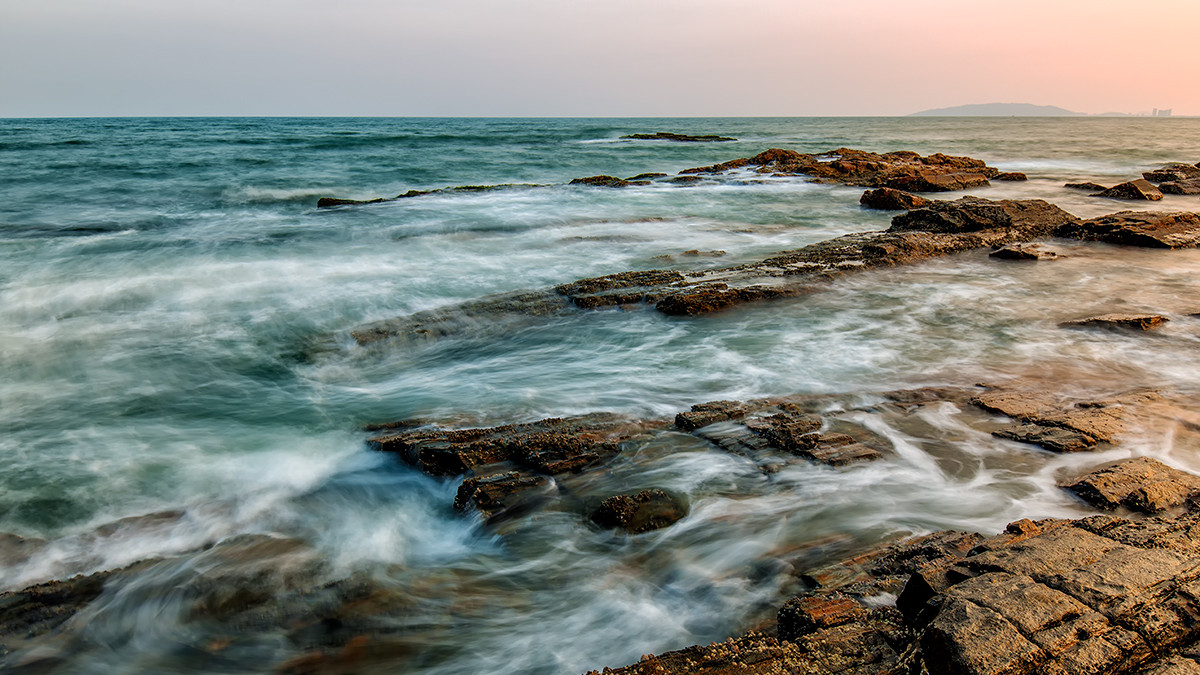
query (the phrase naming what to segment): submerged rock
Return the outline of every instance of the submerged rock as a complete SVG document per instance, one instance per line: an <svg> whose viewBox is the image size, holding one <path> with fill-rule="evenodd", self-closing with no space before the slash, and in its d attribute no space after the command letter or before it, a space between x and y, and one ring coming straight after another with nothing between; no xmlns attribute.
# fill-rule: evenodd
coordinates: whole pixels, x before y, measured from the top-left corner
<svg viewBox="0 0 1200 675"><path fill-rule="evenodd" d="M667 527L686 516L688 512L687 505L680 499L661 489L647 489L636 493L618 495L605 499L591 514L591 520L602 527L620 528L633 535Z"/></svg>
<svg viewBox="0 0 1200 675"><path fill-rule="evenodd" d="M1200 477L1170 467L1157 460L1146 456L1121 461L1114 464L1091 472L1064 487L1094 506L1107 509L1114 509L1122 506L1140 512L1152 514L1188 505L1200 492Z"/></svg>
<svg viewBox="0 0 1200 675"><path fill-rule="evenodd" d="M1188 248L1200 245L1200 214L1188 212L1159 212L1125 211L1083 221L1074 221L1063 225L1056 232L1056 236L1116 244L1160 248Z"/></svg>
<svg viewBox="0 0 1200 675"><path fill-rule="evenodd" d="M1091 196L1113 199L1157 201L1163 199L1163 194L1149 182L1143 178L1119 184L1113 187Z"/></svg>
<svg viewBox="0 0 1200 675"><path fill-rule="evenodd" d="M1170 320L1163 315L1147 314L1109 313L1066 322L1060 325L1064 327L1077 328L1096 328L1127 329L1145 331L1151 330Z"/></svg>
<svg viewBox="0 0 1200 675"><path fill-rule="evenodd" d="M1092 182L1081 182L1079 183L1066 183L1063 187L1074 189L1092 191L1103 191L1109 189L1108 187Z"/></svg>
<svg viewBox="0 0 1200 675"><path fill-rule="evenodd" d="M1042 261L1059 259L1058 253L1048 250L1037 244L1011 244L998 248L990 253L989 257L1002 260L1031 261Z"/></svg>
<svg viewBox="0 0 1200 675"><path fill-rule="evenodd" d="M621 136L622 139L648 140L663 140L679 142L721 142L736 141L737 139L733 137L727 137L716 135L690 135L668 132L657 132L652 134L640 133Z"/></svg>

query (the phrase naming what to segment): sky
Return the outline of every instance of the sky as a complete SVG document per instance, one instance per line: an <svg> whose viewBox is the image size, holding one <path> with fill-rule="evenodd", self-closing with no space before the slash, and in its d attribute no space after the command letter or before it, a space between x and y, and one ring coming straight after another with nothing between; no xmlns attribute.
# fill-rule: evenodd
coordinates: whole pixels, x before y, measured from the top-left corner
<svg viewBox="0 0 1200 675"><path fill-rule="evenodd" d="M1194 39L1200 29L1200 0L1164 0L1140 5L1123 0L603 0L0 0L0 117L109 116L816 116L903 115L927 109L977 103L1012 102L1054 105L1084 113L1139 112L1171 107L1176 115L1200 115L1200 87L1194 86L1200 58Z"/></svg>

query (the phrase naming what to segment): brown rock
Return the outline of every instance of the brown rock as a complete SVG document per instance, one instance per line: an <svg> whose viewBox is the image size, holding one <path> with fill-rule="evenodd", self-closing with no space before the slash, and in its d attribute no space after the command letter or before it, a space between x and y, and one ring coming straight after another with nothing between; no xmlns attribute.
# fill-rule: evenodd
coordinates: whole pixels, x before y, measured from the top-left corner
<svg viewBox="0 0 1200 675"><path fill-rule="evenodd" d="M1144 179L1152 183L1159 183L1175 181L1183 181L1200 178L1200 168L1195 166L1183 163L1170 163L1161 168L1148 172L1144 172L1142 175Z"/></svg>
<svg viewBox="0 0 1200 675"><path fill-rule="evenodd" d="M1149 331L1170 320L1162 315L1142 314L1109 313L1061 323L1062 327L1084 328L1111 328Z"/></svg>
<svg viewBox="0 0 1200 675"><path fill-rule="evenodd" d="M1103 191L1108 189L1107 187L1093 182L1082 182L1080 183L1066 183L1063 187L1074 189L1093 191Z"/></svg>
<svg viewBox="0 0 1200 675"><path fill-rule="evenodd" d="M1089 473L1070 485L1064 486L1088 502L1101 508L1114 509L1121 506L1145 513L1156 513L1186 505L1192 497L1200 493L1200 477L1170 467L1152 458L1141 457L1125 460Z"/></svg>
<svg viewBox="0 0 1200 675"><path fill-rule="evenodd" d="M1048 250L1037 244L1011 244L997 249L990 253L988 257L1004 260L1029 261L1041 261L1054 260L1059 257L1057 253Z"/></svg>
<svg viewBox="0 0 1200 675"><path fill-rule="evenodd" d="M924 173L915 175L890 178L885 186L909 192L941 192L962 190L973 187L980 187L990 185L987 177L981 174L973 173L949 173L933 174Z"/></svg>
<svg viewBox="0 0 1200 675"><path fill-rule="evenodd" d="M582 185L604 187L627 187L631 182L617 177L605 175L594 176L574 179L567 184L572 185Z"/></svg>
<svg viewBox="0 0 1200 675"><path fill-rule="evenodd" d="M749 410L742 402L734 401L714 401L693 405L690 411L677 414L674 424L681 430L690 431L719 422L741 417L748 414Z"/></svg>
<svg viewBox="0 0 1200 675"><path fill-rule="evenodd" d="M994 180L1004 181L1019 182L1027 181L1028 179L1027 175L1021 172L1003 172L998 174L994 178Z"/></svg>
<svg viewBox="0 0 1200 675"><path fill-rule="evenodd" d="M1013 391L997 390L972 398L971 403L986 410L1006 415L1027 425L1004 427L992 433L1002 437L1030 442L1049 441L1048 448L1059 451L1074 451L1095 441L1112 442L1118 434L1125 430L1127 418L1136 414L1142 407L1162 400L1157 393L1149 391L1137 391L1125 393L1110 399L1069 402L1042 391ZM1052 430L1058 428L1079 434L1052 435Z"/></svg>
<svg viewBox="0 0 1200 675"><path fill-rule="evenodd" d="M1068 223L1058 229L1055 236L1125 245L1159 248L1188 248L1200 245L1200 215L1188 212L1153 212L1125 211L1084 221Z"/></svg>
<svg viewBox="0 0 1200 675"><path fill-rule="evenodd" d="M891 188L886 187L864 192L860 199L860 203L865 207L878 210L909 210L926 206L930 203L929 199Z"/></svg>
<svg viewBox="0 0 1200 675"><path fill-rule="evenodd" d="M549 479L543 476L523 476L518 472L512 471L501 474L466 479L460 486L455 497L454 505L456 509L463 510L473 504L484 518L490 519L500 513L510 511L528 502L531 496L531 491L536 493L549 484Z"/></svg>
<svg viewBox="0 0 1200 675"><path fill-rule="evenodd" d="M1159 201L1163 198L1163 193L1145 179L1138 179L1117 185L1092 196L1114 199Z"/></svg>
<svg viewBox="0 0 1200 675"><path fill-rule="evenodd" d="M623 529L632 534L642 533L667 527L687 515L687 505L680 499L660 489L648 489L634 494L614 496L604 500L591 515L591 520L604 527L613 527Z"/></svg>
<svg viewBox="0 0 1200 675"><path fill-rule="evenodd" d="M992 432L994 436L1011 440L1038 445L1048 450L1059 452L1077 452L1093 450L1097 442L1094 438L1074 430L1060 427L1046 426L1038 424L1022 424L1003 427Z"/></svg>
<svg viewBox="0 0 1200 675"><path fill-rule="evenodd" d="M1159 190L1165 194L1188 195L1195 195L1200 194L1200 179L1189 179L1160 183Z"/></svg>
<svg viewBox="0 0 1200 675"><path fill-rule="evenodd" d="M920 231L957 234L990 230L1003 230L1019 227L1028 238L1044 236L1065 224L1076 222L1075 218L1061 209L1042 200L1008 200L994 201L976 197L964 197L955 201L934 201L925 207L912 210L894 217L889 232L906 231Z"/></svg>

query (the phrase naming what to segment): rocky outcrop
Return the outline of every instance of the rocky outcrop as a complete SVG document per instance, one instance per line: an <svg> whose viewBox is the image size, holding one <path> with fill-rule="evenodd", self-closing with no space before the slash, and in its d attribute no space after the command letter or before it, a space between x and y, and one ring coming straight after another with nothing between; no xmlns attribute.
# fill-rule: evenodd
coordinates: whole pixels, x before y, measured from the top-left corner
<svg viewBox="0 0 1200 675"><path fill-rule="evenodd" d="M1200 477L1170 467L1155 459L1146 456L1124 460L1090 472L1064 487L1094 506L1105 509L1114 509L1121 507L1144 513L1155 514L1189 505L1200 493Z"/></svg>
<svg viewBox="0 0 1200 675"><path fill-rule="evenodd" d="M1134 391L1108 398L1095 400L1070 400L1046 391L1017 391L1000 389L987 392L971 399L971 403L985 410L1006 416L1016 421L998 427L991 432L998 437L1037 445L1056 452L1076 452L1094 449L1099 443L1111 443L1125 430L1129 419L1144 413L1146 409L1161 402L1163 397L1154 391Z"/></svg>
<svg viewBox="0 0 1200 675"><path fill-rule="evenodd" d="M1200 194L1200 178L1195 179L1181 180L1161 183L1158 187L1160 191L1165 194L1186 195L1195 195Z"/></svg>
<svg viewBox="0 0 1200 675"><path fill-rule="evenodd" d="M1024 173L1020 172L1003 172L994 176L994 180L1014 182L1023 182L1028 180L1028 176Z"/></svg>
<svg viewBox="0 0 1200 675"><path fill-rule="evenodd" d="M591 520L602 527L621 529L631 534L638 534L667 527L686 516L688 511L686 503L678 497L660 489L648 489L632 494L617 495L603 500L591 514Z"/></svg>
<svg viewBox="0 0 1200 675"><path fill-rule="evenodd" d="M716 135L690 135L668 132L657 132L652 134L640 133L621 136L622 139L646 140L664 140L678 142L721 142L736 141L737 139L733 137L727 137Z"/></svg>
<svg viewBox="0 0 1200 675"><path fill-rule="evenodd" d="M864 192L860 199L860 203L865 207L878 210L909 210L929 206L931 200L896 189L884 187Z"/></svg>
<svg viewBox="0 0 1200 675"><path fill-rule="evenodd" d="M776 637L754 633L720 643L643 657L643 661L611 672L623 675L830 673L928 673L932 675L1107 674L1188 673L1200 668L1200 608L1195 589L1200 580L1200 514L1190 513L1175 517L1134 521L1102 515L1078 520L1017 521L993 538L949 530L887 546L805 575L814 587L779 608Z"/></svg>
<svg viewBox="0 0 1200 675"><path fill-rule="evenodd" d="M1125 211L1087 220L1067 223L1057 229L1057 236L1116 244L1159 248L1188 248L1200 245L1200 215L1189 212L1157 212Z"/></svg>
<svg viewBox="0 0 1200 675"><path fill-rule="evenodd" d="M911 151L899 151L880 154L846 148L838 149L815 155L780 149L771 149L753 157L737 159L719 164L685 170L682 174L719 174L735 169L750 168L757 172L781 175L804 175L823 181L870 187L889 187L911 192L935 192L957 190L988 184L987 179L1000 174L998 170L977 159L936 154L925 157Z"/></svg>
<svg viewBox="0 0 1200 675"><path fill-rule="evenodd" d="M629 185L630 181L607 175L599 175L595 176L573 179L567 184L572 185L583 185L601 187L625 187Z"/></svg>
<svg viewBox="0 0 1200 675"><path fill-rule="evenodd" d="M1196 166L1184 163L1170 163L1158 169L1142 173L1144 179L1152 183L1159 183L1181 181L1185 181L1193 179L1200 179L1200 169Z"/></svg>
<svg viewBox="0 0 1200 675"><path fill-rule="evenodd" d="M1110 313L1064 322L1061 326L1075 328L1094 328L1121 329L1145 331L1155 329L1170 319L1162 315L1152 314Z"/></svg>
<svg viewBox="0 0 1200 675"><path fill-rule="evenodd" d="M1163 199L1163 193L1145 179L1139 179L1122 183L1098 193L1091 196L1113 199L1156 201Z"/></svg>
<svg viewBox="0 0 1200 675"><path fill-rule="evenodd" d="M989 257L1001 260L1030 261L1045 261L1058 259L1058 254L1045 248L1038 244L1011 244L998 248L990 253Z"/></svg>

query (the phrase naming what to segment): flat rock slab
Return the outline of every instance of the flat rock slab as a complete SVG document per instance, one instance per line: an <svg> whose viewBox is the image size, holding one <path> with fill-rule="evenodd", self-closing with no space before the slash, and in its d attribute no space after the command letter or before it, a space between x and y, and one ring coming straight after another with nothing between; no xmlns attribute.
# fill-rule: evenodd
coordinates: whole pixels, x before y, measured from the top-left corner
<svg viewBox="0 0 1200 675"><path fill-rule="evenodd" d="M1091 472L1065 487L1092 505L1107 509L1114 509L1122 506L1140 512L1152 514L1184 506L1195 496L1200 494L1200 477L1168 466L1148 456L1124 460Z"/></svg>
<svg viewBox="0 0 1200 675"><path fill-rule="evenodd" d="M1093 219L1065 224L1056 232L1057 236L1082 240L1099 241L1115 244L1157 248L1190 248L1200 245L1200 215L1189 212L1151 212L1125 211Z"/></svg>
<svg viewBox="0 0 1200 675"><path fill-rule="evenodd" d="M1072 452L1091 449L1099 442L1110 443L1127 428L1129 420L1141 414L1143 406L1161 401L1162 397L1157 392L1140 390L1101 400L1067 400L1046 391L1028 391L996 390L974 397L970 403L989 411L1005 415L1020 423L999 428L992 433L999 437L1037 444L1047 449L1060 452Z"/></svg>
<svg viewBox="0 0 1200 675"><path fill-rule="evenodd" d="M1108 189L1107 187L1093 182L1081 182L1079 183L1068 183L1064 184L1064 188L1092 191L1103 191Z"/></svg>
<svg viewBox="0 0 1200 675"><path fill-rule="evenodd" d="M1091 328L1124 329L1144 331L1152 330L1170 320L1163 315L1148 314L1109 313L1061 323L1061 327L1080 328Z"/></svg>

